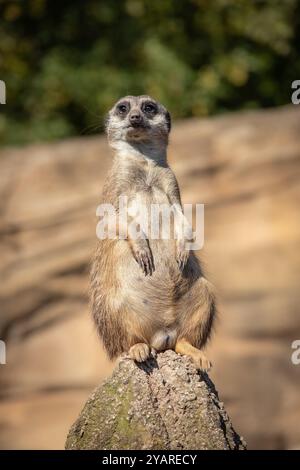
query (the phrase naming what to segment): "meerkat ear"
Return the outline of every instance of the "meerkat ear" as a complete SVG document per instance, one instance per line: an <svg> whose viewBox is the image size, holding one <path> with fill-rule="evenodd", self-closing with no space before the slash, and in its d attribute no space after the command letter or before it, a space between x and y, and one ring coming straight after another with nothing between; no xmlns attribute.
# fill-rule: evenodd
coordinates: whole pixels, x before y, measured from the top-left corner
<svg viewBox="0 0 300 470"><path fill-rule="evenodd" d="M171 117L169 112L167 110L166 115L166 120L169 133L171 129Z"/></svg>

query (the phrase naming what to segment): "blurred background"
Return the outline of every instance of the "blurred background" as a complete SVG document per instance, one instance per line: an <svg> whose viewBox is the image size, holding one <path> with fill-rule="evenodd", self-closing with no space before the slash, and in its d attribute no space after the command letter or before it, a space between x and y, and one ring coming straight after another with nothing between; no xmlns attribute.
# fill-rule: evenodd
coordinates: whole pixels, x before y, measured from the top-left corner
<svg viewBox="0 0 300 470"><path fill-rule="evenodd" d="M300 229L299 214L300 192L300 106L291 104L292 82L300 78L300 0L255 0L184 0L123 0L68 0L61 2L46 0L0 1L0 79L6 83L6 105L0 105L0 338L7 344L7 365L0 365L0 448L27 449L63 448L67 432L93 388L112 371L113 365L107 360L95 334L89 312L87 295L89 263L96 241L96 206L112 157L102 133L105 113L120 96L127 94L150 94L168 107L173 117L169 159L181 185L183 202L205 203L205 245L200 255L219 294L220 318L208 353L214 364L211 375L238 432L244 436L250 448L300 448L300 367L291 363L291 343L300 337Z"/></svg>

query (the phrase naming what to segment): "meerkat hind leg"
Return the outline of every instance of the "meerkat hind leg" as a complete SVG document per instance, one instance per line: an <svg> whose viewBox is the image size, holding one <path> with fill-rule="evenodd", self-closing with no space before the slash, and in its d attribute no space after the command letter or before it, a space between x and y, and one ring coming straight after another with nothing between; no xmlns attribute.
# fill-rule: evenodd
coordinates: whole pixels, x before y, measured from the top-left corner
<svg viewBox="0 0 300 470"><path fill-rule="evenodd" d="M150 356L151 354L151 350L149 346L145 343L135 343L129 350L129 357L137 362L143 362L147 360Z"/></svg>
<svg viewBox="0 0 300 470"><path fill-rule="evenodd" d="M212 365L210 361L208 360L203 352L190 344L187 340L182 338L177 341L175 347L175 352L183 355L187 355L191 357L196 367L201 370L206 372L209 371Z"/></svg>

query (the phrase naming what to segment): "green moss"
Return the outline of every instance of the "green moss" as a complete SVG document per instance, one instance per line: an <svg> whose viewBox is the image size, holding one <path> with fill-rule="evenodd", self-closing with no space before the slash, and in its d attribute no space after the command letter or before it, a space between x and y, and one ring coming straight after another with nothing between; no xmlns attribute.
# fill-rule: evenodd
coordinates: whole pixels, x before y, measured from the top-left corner
<svg viewBox="0 0 300 470"><path fill-rule="evenodd" d="M111 438L106 444L108 448L116 449L119 448L126 449L130 449L130 444L135 440L138 430L136 424L132 420L128 419L129 415L128 413L133 399L133 395L132 386L128 386L126 393L122 397L122 401L115 420L114 431L111 436Z"/></svg>

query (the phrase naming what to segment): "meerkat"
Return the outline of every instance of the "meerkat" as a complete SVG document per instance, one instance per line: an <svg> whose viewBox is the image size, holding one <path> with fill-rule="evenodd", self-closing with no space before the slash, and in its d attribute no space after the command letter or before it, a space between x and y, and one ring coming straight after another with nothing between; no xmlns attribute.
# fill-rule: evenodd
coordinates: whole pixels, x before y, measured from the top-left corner
<svg viewBox="0 0 300 470"><path fill-rule="evenodd" d="M206 371L212 366L206 357L203 350L211 334L216 313L214 288L204 276L199 260L193 251L186 248L184 236L167 239L152 239L145 232L139 237L133 237L127 225L123 232L119 222L115 238L99 239L92 263L90 289L91 307L96 327L109 357L113 359L126 352L136 362L146 361L150 356L167 349L172 349L180 354L190 356L198 369ZM104 185L101 202L113 205L118 212L118 197L126 195L129 206L138 200L148 207L152 204L176 205L179 209L174 215L174 226L182 220L182 207L179 187L175 176L167 162L167 149L171 123L170 115L164 106L148 96L127 96L119 100L109 112L106 122L106 131L109 144L114 151L114 162ZM135 219L128 209L128 218Z"/></svg>

